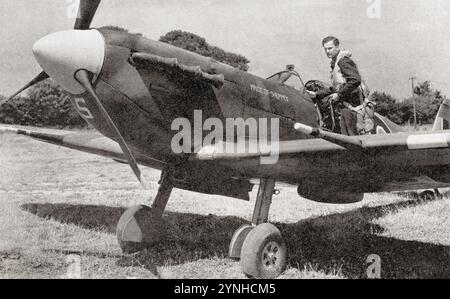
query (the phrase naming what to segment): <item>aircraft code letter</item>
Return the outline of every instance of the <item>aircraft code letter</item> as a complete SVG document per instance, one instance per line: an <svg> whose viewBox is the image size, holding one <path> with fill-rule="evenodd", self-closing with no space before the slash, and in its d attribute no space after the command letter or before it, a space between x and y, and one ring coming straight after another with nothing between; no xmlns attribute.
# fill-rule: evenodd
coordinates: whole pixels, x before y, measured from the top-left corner
<svg viewBox="0 0 450 299"><path fill-rule="evenodd" d="M82 98L75 98L74 101L77 109L83 118L87 120L89 119L93 119L94 118L92 114L88 108L86 106L85 100Z"/></svg>

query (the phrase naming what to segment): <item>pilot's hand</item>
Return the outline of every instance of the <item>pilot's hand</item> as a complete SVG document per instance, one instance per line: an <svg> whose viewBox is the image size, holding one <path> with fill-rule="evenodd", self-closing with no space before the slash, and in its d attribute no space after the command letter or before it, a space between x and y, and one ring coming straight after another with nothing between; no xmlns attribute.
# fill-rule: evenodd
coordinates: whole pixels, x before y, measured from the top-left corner
<svg viewBox="0 0 450 299"><path fill-rule="evenodd" d="M306 94L307 94L312 98L316 98L317 95L316 92L311 92L313 91L306 90Z"/></svg>
<svg viewBox="0 0 450 299"><path fill-rule="evenodd" d="M329 101L333 103L338 101L339 99L339 95L336 93L333 94L329 96Z"/></svg>

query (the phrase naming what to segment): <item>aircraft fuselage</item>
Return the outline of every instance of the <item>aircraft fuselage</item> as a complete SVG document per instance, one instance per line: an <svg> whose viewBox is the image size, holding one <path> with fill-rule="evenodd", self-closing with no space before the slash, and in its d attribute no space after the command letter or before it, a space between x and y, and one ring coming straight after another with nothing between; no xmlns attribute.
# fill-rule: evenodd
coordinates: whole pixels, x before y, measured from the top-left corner
<svg viewBox="0 0 450 299"><path fill-rule="evenodd" d="M279 118L279 140L288 140L308 138L294 130L293 125L297 121L316 127L318 122L316 110L313 102L300 91L288 86L266 80L203 56L161 42L153 41L137 35L108 30L99 29L105 41L105 56L102 70L95 83L96 91L127 141L133 149L164 161L177 158L170 150L170 142L176 131L171 130L172 120L179 118L186 118L193 122L194 110L201 110L203 119L218 118L224 122L228 118L257 119ZM180 83L176 74L169 74L156 68L138 72L129 57L136 52L147 53L166 58L176 58L181 65L198 66L205 72L212 74L223 74L225 79L222 87L188 85ZM114 137L113 133L103 120L87 93L75 97L74 104L82 117L104 135Z"/></svg>

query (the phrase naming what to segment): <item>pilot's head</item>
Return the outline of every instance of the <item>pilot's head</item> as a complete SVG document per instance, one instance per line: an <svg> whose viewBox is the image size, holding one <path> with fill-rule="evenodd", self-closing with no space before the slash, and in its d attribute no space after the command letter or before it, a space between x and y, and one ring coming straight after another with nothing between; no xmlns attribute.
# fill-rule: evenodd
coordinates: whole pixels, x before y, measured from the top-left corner
<svg viewBox="0 0 450 299"><path fill-rule="evenodd" d="M340 43L339 39L333 36L329 36L325 38L324 38L322 42L326 55L331 59L335 58L339 53L340 51Z"/></svg>

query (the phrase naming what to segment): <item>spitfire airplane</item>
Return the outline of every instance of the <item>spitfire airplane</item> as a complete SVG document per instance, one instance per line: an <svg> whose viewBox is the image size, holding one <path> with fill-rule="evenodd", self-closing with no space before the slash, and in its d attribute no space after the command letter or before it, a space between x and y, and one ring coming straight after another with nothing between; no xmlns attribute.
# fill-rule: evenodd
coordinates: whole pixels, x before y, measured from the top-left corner
<svg viewBox="0 0 450 299"><path fill-rule="evenodd" d="M349 137L331 132L319 126L319 119L315 103L303 91L284 84L286 72L265 79L189 51L133 34L102 28L91 30L90 26L101 0L81 0L75 29L51 34L34 43L34 56L44 71L16 94L50 77L73 95L72 103L79 113L98 133L92 134L1 125L0 131L25 135L38 140L127 162L138 179L143 182L139 165L161 170L160 186L151 206L132 207L123 214L117 226L117 240L124 254L134 252L158 242L163 232L162 216L173 188L248 200L254 178L260 181L251 223L240 228L233 235L229 250L230 257L240 259L242 270L249 277L274 278L281 274L287 265L287 247L280 231L269 222L269 212L276 181L298 186L298 194L303 198L322 203L348 204L362 201L365 193L441 188L450 187L450 132L443 130L449 128L450 102L446 101L442 104L432 132L402 133L399 127L381 115L376 114L373 134ZM204 147L202 142L189 144L191 152L174 153L171 141L177 132L171 129L173 121L179 118L187 119L193 124L195 111L202 111L204 118L228 119L276 119L279 123L278 141L270 143L269 148L247 153L232 153L220 151L218 143ZM277 163L261 163L262 159L269 156L276 146Z"/></svg>

